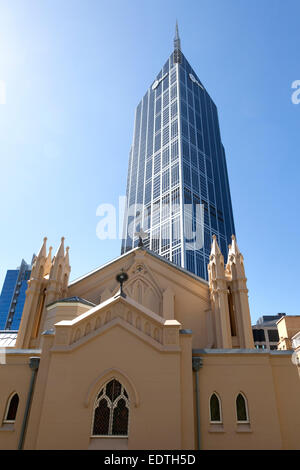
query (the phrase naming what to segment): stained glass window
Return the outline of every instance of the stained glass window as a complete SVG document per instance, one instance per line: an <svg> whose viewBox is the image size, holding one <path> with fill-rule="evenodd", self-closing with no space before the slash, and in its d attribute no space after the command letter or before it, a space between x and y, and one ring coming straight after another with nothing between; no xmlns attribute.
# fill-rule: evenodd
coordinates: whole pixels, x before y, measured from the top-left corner
<svg viewBox="0 0 300 470"><path fill-rule="evenodd" d="M93 432L92 431L93 436L105 436L109 435L120 436L127 436L128 434L129 400L128 395L122 384L115 379L113 379L105 385L98 395L94 407Z"/></svg>

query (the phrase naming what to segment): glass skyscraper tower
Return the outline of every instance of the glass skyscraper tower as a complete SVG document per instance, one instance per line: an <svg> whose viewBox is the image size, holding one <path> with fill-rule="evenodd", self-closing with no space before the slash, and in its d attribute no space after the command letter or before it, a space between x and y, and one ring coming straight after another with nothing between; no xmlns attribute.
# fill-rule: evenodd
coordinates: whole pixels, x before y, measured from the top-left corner
<svg viewBox="0 0 300 470"><path fill-rule="evenodd" d="M127 210L124 223L122 254L138 245L137 231L143 230L148 236L144 241L144 246L202 278L207 279L207 267L211 246L212 234L216 235L223 255L227 257L227 249L232 237L235 232L224 148L221 140L216 106L195 72L181 51L177 23L173 52L136 108L133 141L130 153L127 186ZM202 233L196 244L192 234Z"/></svg>
<svg viewBox="0 0 300 470"><path fill-rule="evenodd" d="M0 330L18 330L19 328L26 296L25 294L28 286L27 282L30 278L31 270L31 266L27 264L23 259L20 266L20 267L14 270L8 270L4 282L0 298Z"/></svg>

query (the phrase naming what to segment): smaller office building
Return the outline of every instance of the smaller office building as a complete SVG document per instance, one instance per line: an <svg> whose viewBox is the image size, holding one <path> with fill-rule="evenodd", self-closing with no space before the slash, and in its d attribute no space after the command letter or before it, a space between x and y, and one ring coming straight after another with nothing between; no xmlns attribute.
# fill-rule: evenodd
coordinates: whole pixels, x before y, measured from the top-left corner
<svg viewBox="0 0 300 470"><path fill-rule="evenodd" d="M289 315L281 318L277 321L276 325L278 329L279 340L278 347L279 350L288 350L295 349L295 344L296 336L298 339L298 335L300 331L300 315ZM298 345L297 341L296 342Z"/></svg>
<svg viewBox="0 0 300 470"><path fill-rule="evenodd" d="M287 314L283 313L279 313L276 315L265 315L260 317L257 321L256 325L252 325L254 344L256 349L265 349L276 350L279 340L278 330L276 322Z"/></svg>

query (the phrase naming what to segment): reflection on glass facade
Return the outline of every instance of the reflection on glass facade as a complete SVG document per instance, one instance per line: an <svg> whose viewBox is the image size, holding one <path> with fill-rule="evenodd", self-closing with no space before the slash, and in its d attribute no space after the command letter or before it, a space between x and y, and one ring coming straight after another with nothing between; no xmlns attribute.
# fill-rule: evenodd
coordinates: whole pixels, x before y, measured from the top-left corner
<svg viewBox="0 0 300 470"><path fill-rule="evenodd" d="M25 301L25 293L27 289L27 281L29 280L31 272L31 266L27 264L23 259L21 265L21 266L15 270L8 270L4 282L0 298L0 330L18 330L20 323Z"/></svg>
<svg viewBox="0 0 300 470"><path fill-rule="evenodd" d="M124 225L122 253L130 250L138 245L138 238L133 234L142 229L149 235L144 242L145 246L171 261L207 280L207 267L210 252L212 235L216 234L222 252L226 257L228 244L231 243L231 235L235 233L224 148L221 140L216 106L204 87L197 75L181 52L177 30L173 52L136 108L133 141L130 153L127 186L127 212ZM194 244L190 229L195 233L199 229L203 236L201 246ZM196 208L200 204L202 209L202 217L197 216Z"/></svg>

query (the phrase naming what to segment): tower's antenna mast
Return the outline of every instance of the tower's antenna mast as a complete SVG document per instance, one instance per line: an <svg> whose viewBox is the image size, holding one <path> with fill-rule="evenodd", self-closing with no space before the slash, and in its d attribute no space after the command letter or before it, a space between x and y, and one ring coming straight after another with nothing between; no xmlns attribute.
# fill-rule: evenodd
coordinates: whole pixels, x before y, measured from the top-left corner
<svg viewBox="0 0 300 470"><path fill-rule="evenodd" d="M174 41L174 63L181 63L181 45L180 41L178 25L178 21L176 20L175 36Z"/></svg>

